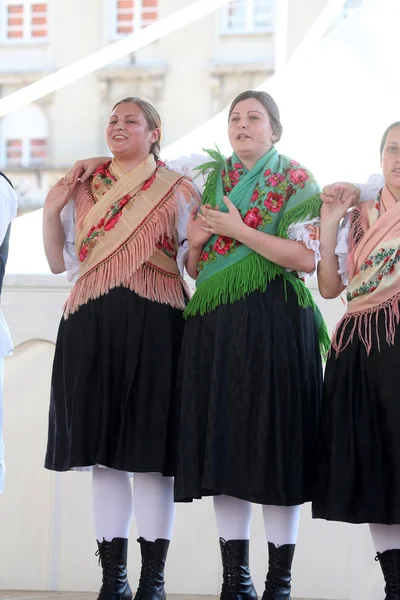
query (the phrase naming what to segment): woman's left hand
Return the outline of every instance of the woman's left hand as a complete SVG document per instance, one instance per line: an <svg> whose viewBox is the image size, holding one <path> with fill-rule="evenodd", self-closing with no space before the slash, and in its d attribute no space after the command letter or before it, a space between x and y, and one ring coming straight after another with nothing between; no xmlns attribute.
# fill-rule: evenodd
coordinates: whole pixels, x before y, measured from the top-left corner
<svg viewBox="0 0 400 600"><path fill-rule="evenodd" d="M228 212L217 211L211 208L202 207L201 211L204 224L204 230L214 235L219 235L229 237L240 241L240 233L246 226L243 221L238 210L226 195L224 198L224 202L228 209Z"/></svg>

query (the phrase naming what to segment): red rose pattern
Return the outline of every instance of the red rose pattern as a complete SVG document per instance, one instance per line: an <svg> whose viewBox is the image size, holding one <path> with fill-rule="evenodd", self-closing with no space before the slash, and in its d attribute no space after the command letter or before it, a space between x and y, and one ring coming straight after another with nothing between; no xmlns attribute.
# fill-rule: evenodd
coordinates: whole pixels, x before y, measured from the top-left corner
<svg viewBox="0 0 400 600"><path fill-rule="evenodd" d="M280 212L285 202L289 200L292 195L296 193L296 188L302 189L310 178L310 174L295 161L290 161L290 167L285 169L283 173L272 173L271 169L266 169L263 174L266 180L266 184L270 187L270 191L257 185L253 192L251 200L252 206L242 218L245 224L252 228L257 229L263 224L273 222L271 213L276 214ZM199 259L199 268L203 269L205 265L215 260L215 254L222 256L229 256L241 243L226 236L219 236L213 245L204 250ZM225 194L229 194L239 182L243 172L243 165L238 162L233 163L229 158L227 162L228 168L222 170L222 177ZM267 208L269 215L265 212Z"/></svg>
<svg viewBox="0 0 400 600"><path fill-rule="evenodd" d="M175 246L174 240L169 237L168 235L165 235L160 238L161 239L157 242L156 247L167 255L175 260L177 255L177 250Z"/></svg>
<svg viewBox="0 0 400 600"><path fill-rule="evenodd" d="M260 209L256 207L247 212L244 218L244 223L250 227L256 229L259 227L262 222L262 217L260 214Z"/></svg>
<svg viewBox="0 0 400 600"><path fill-rule="evenodd" d="M305 184L305 183L309 178L309 176L306 170L300 168L300 169L293 170L289 172L289 177L292 183L296 185L298 185L303 188Z"/></svg>
<svg viewBox="0 0 400 600"><path fill-rule="evenodd" d="M150 188L154 181L156 177L157 172L155 172L144 184L141 188L141 191L144 191Z"/></svg>
<svg viewBox="0 0 400 600"><path fill-rule="evenodd" d="M281 195L277 193L273 192L269 192L267 196L267 198L264 202L264 205L272 212L276 213L280 211L283 205L284 201L284 197Z"/></svg>
<svg viewBox="0 0 400 600"><path fill-rule="evenodd" d="M233 243L233 239L226 236L219 236L214 245L214 248L217 253L221 255L226 255L230 253L231 247Z"/></svg>
<svg viewBox="0 0 400 600"><path fill-rule="evenodd" d="M276 187L280 183L285 180L285 178L282 174L278 173L273 175L272 175L267 179L267 183L273 187Z"/></svg>

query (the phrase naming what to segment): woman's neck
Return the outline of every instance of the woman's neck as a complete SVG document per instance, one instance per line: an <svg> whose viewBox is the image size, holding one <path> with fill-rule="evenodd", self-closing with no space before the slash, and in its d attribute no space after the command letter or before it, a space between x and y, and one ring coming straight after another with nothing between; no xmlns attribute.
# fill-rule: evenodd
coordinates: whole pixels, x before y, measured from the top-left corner
<svg viewBox="0 0 400 600"><path fill-rule="evenodd" d="M400 189L392 186L389 186L387 183L386 185L396 202L400 202Z"/></svg>
<svg viewBox="0 0 400 600"><path fill-rule="evenodd" d="M114 155L115 159L119 164L125 171L131 171L137 166L144 160L146 159L149 154L148 152L129 156L124 155L122 156Z"/></svg>
<svg viewBox="0 0 400 600"><path fill-rule="evenodd" d="M248 171L251 171L254 166L257 162L257 159L249 158L242 158L238 155L240 162Z"/></svg>
<svg viewBox="0 0 400 600"><path fill-rule="evenodd" d="M271 150L271 147L268 147L266 151L262 155L258 156L240 156L237 152L236 154L241 164L249 171L253 170L252 169L260 159L261 158Z"/></svg>

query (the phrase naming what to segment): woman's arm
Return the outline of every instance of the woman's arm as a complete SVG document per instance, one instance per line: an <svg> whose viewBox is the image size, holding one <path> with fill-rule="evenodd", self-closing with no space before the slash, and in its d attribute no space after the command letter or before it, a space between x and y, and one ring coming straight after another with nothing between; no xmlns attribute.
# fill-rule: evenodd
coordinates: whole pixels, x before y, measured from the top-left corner
<svg viewBox="0 0 400 600"><path fill-rule="evenodd" d="M192 279L196 280L198 275L197 268L200 258L202 252L203 246L194 246L189 244L189 252L187 260L186 267L187 272Z"/></svg>
<svg viewBox="0 0 400 600"><path fill-rule="evenodd" d="M209 233L231 237L244 244L259 254L272 262L290 270L311 273L315 266L313 250L307 249L301 242L280 238L276 236L259 231L247 225L242 219L239 212L230 200L225 196L225 202L228 208L228 212L215 211L202 207L204 229Z"/></svg>
<svg viewBox="0 0 400 600"><path fill-rule="evenodd" d="M337 297L345 288L339 273L339 267L338 258L335 253L340 219L332 220L321 218L320 233L320 250L321 258L317 267L319 291L322 297L326 299L332 299Z"/></svg>
<svg viewBox="0 0 400 600"><path fill-rule="evenodd" d="M63 227L61 221L61 211L68 202L72 194L75 185L68 185L62 178L50 191L46 198L43 211L43 240L46 257L51 271L55 274L63 273L66 269L63 254L63 249L65 241L65 236Z"/></svg>
<svg viewBox="0 0 400 600"><path fill-rule="evenodd" d="M268 234L252 228L243 223L243 225L238 232L236 239L265 258L276 264L288 269L295 271L301 271L307 273L311 273L315 267L314 253L312 249L307 249L301 242L280 238L274 235Z"/></svg>
<svg viewBox="0 0 400 600"><path fill-rule="evenodd" d="M344 200L337 198L336 200L328 202L323 202L320 214L321 219L320 230L320 250L321 258L318 265L318 277L319 289L322 296L327 299L332 299L337 297L345 288L341 275L339 273L340 268L339 261L337 254L338 233L341 220L346 216L348 211L354 204L354 196L350 195Z"/></svg>
<svg viewBox="0 0 400 600"><path fill-rule="evenodd" d="M79 178L81 183L86 182L97 168L101 165L110 161L112 157L106 156L100 157L94 157L86 159L76 161L72 168L68 171L66 175L66 179L67 183L71 185L77 183Z"/></svg>

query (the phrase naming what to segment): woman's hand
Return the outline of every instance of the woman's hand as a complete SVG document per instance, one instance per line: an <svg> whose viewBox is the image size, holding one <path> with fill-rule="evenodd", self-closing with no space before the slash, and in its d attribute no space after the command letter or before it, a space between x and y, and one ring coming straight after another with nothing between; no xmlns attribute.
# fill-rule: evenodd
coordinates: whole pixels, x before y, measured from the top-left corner
<svg viewBox="0 0 400 600"><path fill-rule="evenodd" d="M340 200L344 203L348 203L350 200L354 203L349 206L354 206L358 202L360 198L360 191L359 187L354 184L347 182L340 182L325 186L322 191L321 198L322 201L327 204L336 202Z"/></svg>
<svg viewBox="0 0 400 600"><path fill-rule="evenodd" d="M77 183L69 184L66 182L65 178L61 178L56 184L48 193L45 200L44 205L44 210L46 213L57 214L59 215L68 202L72 195Z"/></svg>
<svg viewBox="0 0 400 600"><path fill-rule="evenodd" d="M331 186L326 186L323 193L321 194L322 204L320 213L322 219L337 223L345 216L349 209L357 203L359 198L359 192L357 193L348 188L343 189L343 185L348 185L352 186L354 184L334 184ZM327 188L337 188L328 190L329 194L324 193Z"/></svg>
<svg viewBox="0 0 400 600"><path fill-rule="evenodd" d="M204 223L201 217L198 213L198 209L195 205L191 211L188 222L187 229L187 233L189 245L192 249L200 248L202 249L205 244L210 238L212 234L206 231ZM212 210L209 205L205 205L207 206Z"/></svg>
<svg viewBox="0 0 400 600"><path fill-rule="evenodd" d="M101 165L109 161L111 157L93 157L95 158L90 158L76 161L72 168L67 172L66 177L68 184L77 183L79 178L81 183L86 182L96 169Z"/></svg>
<svg viewBox="0 0 400 600"><path fill-rule="evenodd" d="M203 228L211 235L219 235L229 237L240 241L240 235L244 228L248 226L244 223L238 210L226 195L224 197L224 201L228 209L228 213L214 210L210 207L204 206L201 210L202 214Z"/></svg>

